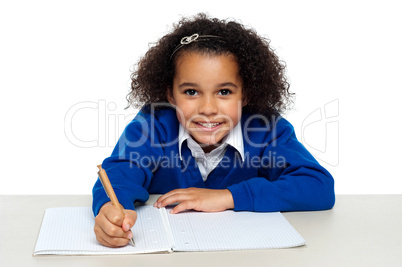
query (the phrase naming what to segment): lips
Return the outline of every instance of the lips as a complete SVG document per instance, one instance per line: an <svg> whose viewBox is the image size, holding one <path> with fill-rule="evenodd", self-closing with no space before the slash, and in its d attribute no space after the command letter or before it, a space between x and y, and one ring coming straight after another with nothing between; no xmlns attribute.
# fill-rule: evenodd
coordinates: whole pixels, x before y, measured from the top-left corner
<svg viewBox="0 0 402 267"><path fill-rule="evenodd" d="M203 127L209 128L213 128L221 124L222 123L209 123L195 122L198 124L202 126Z"/></svg>
<svg viewBox="0 0 402 267"><path fill-rule="evenodd" d="M222 122L194 122L199 128L199 129L203 131L212 132L218 129L224 123Z"/></svg>

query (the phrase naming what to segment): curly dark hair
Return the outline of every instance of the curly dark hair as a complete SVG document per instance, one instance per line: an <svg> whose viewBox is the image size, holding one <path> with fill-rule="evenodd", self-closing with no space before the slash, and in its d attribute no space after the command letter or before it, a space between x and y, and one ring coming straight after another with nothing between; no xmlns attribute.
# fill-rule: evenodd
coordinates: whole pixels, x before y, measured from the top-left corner
<svg viewBox="0 0 402 267"><path fill-rule="evenodd" d="M127 96L128 104L137 107L153 103L168 102L167 98L168 90L172 90L176 61L185 51L189 51L216 55L229 54L234 55L239 67L239 73L243 83L243 97L247 100L247 104L244 108L244 112L249 112L272 115L283 112L291 105L293 93L289 92L289 84L285 75L285 64L279 60L270 45L270 40L261 37L252 29L247 29L241 24L234 21L229 21L210 18L205 13L201 13L192 18L182 18L174 27L173 31L163 37L153 46L147 52L140 60L131 76L131 91ZM183 37L195 34L218 36L218 38L206 38L183 46L173 54Z"/></svg>

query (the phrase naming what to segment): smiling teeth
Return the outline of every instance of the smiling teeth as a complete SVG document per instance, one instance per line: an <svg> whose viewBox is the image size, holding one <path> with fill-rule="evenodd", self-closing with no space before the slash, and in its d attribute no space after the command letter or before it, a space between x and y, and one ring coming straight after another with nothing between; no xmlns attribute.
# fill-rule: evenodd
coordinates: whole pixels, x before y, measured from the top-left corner
<svg viewBox="0 0 402 267"><path fill-rule="evenodd" d="M199 122L200 125L204 127L211 128L218 126L220 123L201 123Z"/></svg>

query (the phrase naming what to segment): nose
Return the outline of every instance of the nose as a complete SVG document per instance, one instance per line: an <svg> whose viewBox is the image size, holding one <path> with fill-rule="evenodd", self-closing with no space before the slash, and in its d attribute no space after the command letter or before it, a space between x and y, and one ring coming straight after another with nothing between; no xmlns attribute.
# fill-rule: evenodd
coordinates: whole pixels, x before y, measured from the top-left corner
<svg viewBox="0 0 402 267"><path fill-rule="evenodd" d="M205 96L200 99L200 101L198 109L198 113L204 115L209 116L207 115L216 114L218 111L218 107L216 101L213 96Z"/></svg>

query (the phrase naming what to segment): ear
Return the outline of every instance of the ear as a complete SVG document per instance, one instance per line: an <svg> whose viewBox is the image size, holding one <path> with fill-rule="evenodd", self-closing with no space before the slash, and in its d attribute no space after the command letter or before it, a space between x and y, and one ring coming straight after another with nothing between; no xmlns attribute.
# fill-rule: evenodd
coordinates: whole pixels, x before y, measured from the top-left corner
<svg viewBox="0 0 402 267"><path fill-rule="evenodd" d="M247 99L245 96L242 100L242 107L246 106L248 102L247 103Z"/></svg>
<svg viewBox="0 0 402 267"><path fill-rule="evenodd" d="M175 106L175 102L173 96L172 88L168 87L167 90L166 96L168 101L171 105Z"/></svg>

